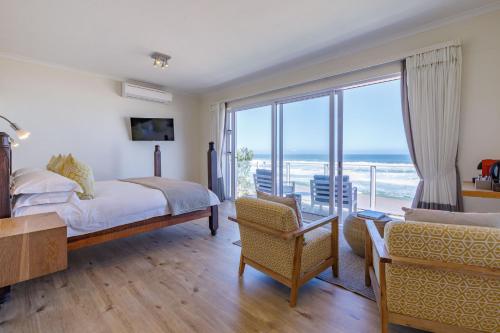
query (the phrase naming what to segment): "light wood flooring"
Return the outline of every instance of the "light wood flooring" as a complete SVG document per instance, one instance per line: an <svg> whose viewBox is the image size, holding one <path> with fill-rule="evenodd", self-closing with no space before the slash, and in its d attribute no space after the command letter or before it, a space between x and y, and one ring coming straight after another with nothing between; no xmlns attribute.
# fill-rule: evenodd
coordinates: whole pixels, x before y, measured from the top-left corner
<svg viewBox="0 0 500 333"><path fill-rule="evenodd" d="M237 275L240 249L232 244L239 236L237 226L227 220L226 216L232 209L231 204L223 204L221 211L221 223L217 237L210 236L207 220L202 220L71 252L68 260L69 266L68 270L13 286L12 299L0 308L0 332L255 332L331 332L362 333L379 332L379 315L375 302L315 278L300 289L297 308L288 307L289 289L250 267L246 268L244 277L240 280ZM393 326L391 332L407 332L404 328Z"/></svg>

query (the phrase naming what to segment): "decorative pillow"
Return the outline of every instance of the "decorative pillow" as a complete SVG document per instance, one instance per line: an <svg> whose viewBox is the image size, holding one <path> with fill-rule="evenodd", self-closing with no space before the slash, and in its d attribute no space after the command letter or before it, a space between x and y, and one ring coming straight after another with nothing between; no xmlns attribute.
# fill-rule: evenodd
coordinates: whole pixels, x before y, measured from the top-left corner
<svg viewBox="0 0 500 333"><path fill-rule="evenodd" d="M79 184L83 190L82 192L78 193L79 198L83 200L93 199L95 194L94 187L94 178L92 170L89 166L79 161L69 154L66 158L62 167L61 174L66 177L73 180Z"/></svg>
<svg viewBox="0 0 500 333"><path fill-rule="evenodd" d="M47 167L46 165L47 170L60 174L62 173L63 166L67 157L68 156L59 154L58 156L52 156L47 165Z"/></svg>
<svg viewBox="0 0 500 333"><path fill-rule="evenodd" d="M270 195L264 192L258 191L257 192L257 198L260 199L277 203L283 204L293 209L296 215L299 226L300 228L302 225L302 216L301 212L300 207L295 197L282 197L278 196Z"/></svg>
<svg viewBox="0 0 500 333"><path fill-rule="evenodd" d="M406 208L402 208L405 213L405 221L411 221L435 223L475 226L500 228L500 213L474 213L452 212L436 210Z"/></svg>
<svg viewBox="0 0 500 333"><path fill-rule="evenodd" d="M70 199L76 195L75 192L53 192L49 193L27 194L18 195L14 197L13 206L13 211L14 211L22 207L33 206L38 205L53 204L66 203L70 201Z"/></svg>
<svg viewBox="0 0 500 333"><path fill-rule="evenodd" d="M33 171L14 176L11 191L11 195L44 193L55 192L81 192L82 190L79 184L72 180L50 171L38 169Z"/></svg>

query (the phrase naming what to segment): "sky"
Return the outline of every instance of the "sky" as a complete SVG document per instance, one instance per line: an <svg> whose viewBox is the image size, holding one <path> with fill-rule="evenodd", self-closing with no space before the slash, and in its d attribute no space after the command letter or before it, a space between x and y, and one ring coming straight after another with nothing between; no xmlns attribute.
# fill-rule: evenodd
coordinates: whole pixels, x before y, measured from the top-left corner
<svg viewBox="0 0 500 333"><path fill-rule="evenodd" d="M408 154L402 119L400 96L400 79L381 83L344 90L344 136L343 141L345 154ZM328 154L328 132L329 96L283 104L283 140L284 154ZM271 106L257 108L237 112L237 147L247 147L257 153L271 153Z"/></svg>

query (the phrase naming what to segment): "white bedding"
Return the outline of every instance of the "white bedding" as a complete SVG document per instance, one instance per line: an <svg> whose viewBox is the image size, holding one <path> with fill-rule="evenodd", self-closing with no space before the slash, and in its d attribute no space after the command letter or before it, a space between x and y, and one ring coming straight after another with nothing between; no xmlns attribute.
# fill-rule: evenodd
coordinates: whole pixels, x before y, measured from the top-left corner
<svg viewBox="0 0 500 333"><path fill-rule="evenodd" d="M136 184L114 180L110 181L100 181L95 183L95 198L91 200L80 200L75 195L68 203L58 204L52 204L21 207L14 212L14 216L20 216L51 212L56 212L66 222L68 237L76 236L106 229L154 217L169 214L168 206L165 197L161 191ZM216 205L220 203L217 197L213 192L209 191L210 197L210 205Z"/></svg>

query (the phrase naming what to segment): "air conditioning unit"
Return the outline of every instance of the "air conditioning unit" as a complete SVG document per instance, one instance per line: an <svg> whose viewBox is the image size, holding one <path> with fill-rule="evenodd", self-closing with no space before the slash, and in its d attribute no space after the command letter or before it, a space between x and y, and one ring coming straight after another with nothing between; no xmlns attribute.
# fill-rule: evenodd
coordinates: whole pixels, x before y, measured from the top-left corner
<svg viewBox="0 0 500 333"><path fill-rule="evenodd" d="M128 82L122 82L122 96L124 97L140 99L160 103L166 103L171 102L173 98L172 94L166 91L136 84Z"/></svg>

